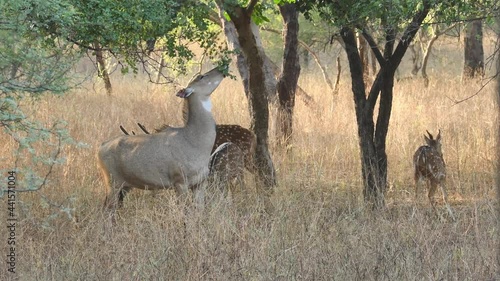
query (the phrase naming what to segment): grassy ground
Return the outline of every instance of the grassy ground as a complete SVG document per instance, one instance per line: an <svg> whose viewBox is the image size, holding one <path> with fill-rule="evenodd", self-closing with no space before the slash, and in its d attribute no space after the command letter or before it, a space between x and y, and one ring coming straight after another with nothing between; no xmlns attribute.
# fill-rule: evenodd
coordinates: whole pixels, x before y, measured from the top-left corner
<svg viewBox="0 0 500 281"><path fill-rule="evenodd" d="M497 280L500 268L498 229L498 203L496 199L494 166L496 161L497 109L492 84L471 100L456 105L451 101L465 98L475 93L480 86L474 83L462 84L456 74L434 73L429 89L424 88L421 80L406 80L396 84L394 104L388 139L389 174L390 188L387 195L387 209L377 214L365 209L362 199L359 156L353 102L347 70L343 72L340 95L333 97L317 74L304 72L300 83L317 101L310 108L299 99L296 107L294 146L288 155L272 150L280 184L271 199L275 208L273 214L267 214L250 178L247 190L236 192L228 199L211 199L203 215L191 209L186 213L176 204L174 193L167 190L152 198L151 193L135 190L126 200L116 227L108 229L104 226L101 208L105 195L105 188L96 167L95 154L100 142L120 134L119 125L139 131L134 122L140 122L151 128L167 123L180 126L180 100L174 96L174 89L149 85L139 79L114 77L115 95L110 98L89 84L63 97L47 97L36 103L24 105L37 117L48 123L57 118L65 119L74 138L89 145L85 148L65 146L61 154L68 160L52 172L49 183L39 193L18 193L17 269L19 280L378 280ZM457 218L456 223L447 219L444 206L437 193L440 218L434 217L423 191L415 202L411 161L413 153L423 142L425 130L436 133L442 129L444 155L447 162L449 199ZM240 82L227 79L213 95L214 114L218 122L248 126L249 120ZM0 135L2 155L7 155L14 145L4 135ZM0 281L12 277L1 262ZM68 215L60 211L59 205L74 209ZM0 221L6 222L6 211L1 210ZM7 250L7 242L0 243L2 254ZM271 123L271 137L275 131Z"/></svg>

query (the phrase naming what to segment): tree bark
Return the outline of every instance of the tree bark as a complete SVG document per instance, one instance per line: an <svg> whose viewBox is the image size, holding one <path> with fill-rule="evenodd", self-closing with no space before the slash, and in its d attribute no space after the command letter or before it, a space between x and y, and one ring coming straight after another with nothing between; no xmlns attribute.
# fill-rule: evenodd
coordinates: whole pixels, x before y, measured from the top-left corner
<svg viewBox="0 0 500 281"><path fill-rule="evenodd" d="M484 52L482 38L483 40L482 27L482 20L474 20L467 25L466 31L466 35L464 39L464 60L463 79L469 79L477 77L484 77Z"/></svg>
<svg viewBox="0 0 500 281"><path fill-rule="evenodd" d="M496 165L495 169L496 173L496 180L497 200L498 203L500 200L500 123L497 123L497 134L496 147L497 145L496 152L497 155L496 160ZM496 78L497 86L496 90L497 90L496 96L497 108L498 112L497 113L500 117L500 75L497 75ZM497 56L497 60L496 71L500 71L500 56ZM500 229L500 220L497 219L497 229ZM500 39L500 34L497 33L497 43ZM497 28L500 28L500 22L497 21ZM497 277L500 273L500 269L497 269ZM500 209L497 209L497 212L500 216Z"/></svg>
<svg viewBox="0 0 500 281"><path fill-rule="evenodd" d="M358 134L361 153L362 171L362 175L364 186L363 193L366 201L372 195L373 191L377 191L378 173L379 169L377 164L374 140L374 129L375 125L373 121L373 107L369 106L366 97L366 91L363 76L363 69L361 57L359 53L355 36L353 30L348 28L341 29L341 36L344 42L344 47L347 54L351 76L351 83L355 104L356 117L358 128Z"/></svg>
<svg viewBox="0 0 500 281"><path fill-rule="evenodd" d="M362 69L365 83L365 87L369 86L368 85L370 75L370 71L369 56L370 49L368 44L360 32L357 33L358 47L362 65Z"/></svg>
<svg viewBox="0 0 500 281"><path fill-rule="evenodd" d="M99 43L94 43L94 44L96 60L98 68L98 76L102 78L104 82L106 91L109 96L112 94L112 87L108 71L107 71L105 59L103 53L103 51Z"/></svg>
<svg viewBox="0 0 500 281"><path fill-rule="evenodd" d="M257 136L257 144L255 158L256 165L261 187L272 193L272 189L276 184L275 169L268 148L268 136L269 116L268 97L271 96L270 92L270 87L263 82L269 74L265 64L265 55L262 50L258 45L258 39L254 34L251 17L252 9L235 6L231 6L227 11L231 20L230 24L227 20L224 24L225 33L230 32L235 32L237 36L237 40L233 41L234 47L239 47L245 63L238 61L238 68L247 72L246 90L249 103L251 120L251 128ZM234 31L226 30L231 27L231 22L234 27ZM222 7L219 8L222 14ZM246 76L242 76L244 80Z"/></svg>
<svg viewBox="0 0 500 281"><path fill-rule="evenodd" d="M277 118L279 144L285 148L289 148L292 140L293 124L293 111L295 104L295 95L297 88L298 81L300 73L300 65L298 49L298 34L299 30L298 13L295 4L286 4L279 7L280 12L282 16L284 24L284 50L282 70L278 80L277 87L279 104Z"/></svg>
<svg viewBox="0 0 500 281"><path fill-rule="evenodd" d="M394 48L396 33L395 29L386 26L385 46L383 54L381 53L372 37L364 30L363 35L374 53L377 60L381 66L367 96L363 76L363 69L362 60L358 48L354 30L348 27L342 28L340 33L344 43L344 47L347 54L351 76L355 107L362 166L362 174L364 187L363 191L365 202L370 203L375 210L385 206L385 194L387 183L387 165L386 142L392 108L394 79L395 72L422 22L429 12L429 2L424 2L423 10L418 12L404 32L396 48ZM374 120L374 108L380 97L379 109L375 125Z"/></svg>

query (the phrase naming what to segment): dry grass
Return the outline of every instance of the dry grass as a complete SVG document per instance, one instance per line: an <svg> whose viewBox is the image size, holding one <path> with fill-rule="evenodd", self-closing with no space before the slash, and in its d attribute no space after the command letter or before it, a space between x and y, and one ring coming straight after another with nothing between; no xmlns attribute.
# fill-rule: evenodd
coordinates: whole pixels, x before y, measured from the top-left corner
<svg viewBox="0 0 500 281"><path fill-rule="evenodd" d="M105 188L96 169L95 152L101 142L120 133L118 125L139 131L134 122L141 122L151 128L166 123L180 125L180 102L173 94L174 90L147 84L138 79L114 77L115 96L111 98L93 90L91 85L60 98L46 97L35 105L27 105L37 117L48 122L56 118L66 119L73 138L88 144L88 148L64 147L63 155L68 160L52 173L49 184L37 194L18 194L19 226L17 230L18 252L17 268L19 280L377 280L496 280L499 272L498 205L495 196L494 169L498 120L493 88L489 86L478 96L465 103L454 105L449 99L461 99L474 93L479 85L462 85L458 77L442 74L433 79L428 89L422 89L422 81L413 80L397 83L388 141L390 191L387 195L387 210L373 215L364 208L362 200L359 155L353 103L347 74L343 76L340 96L332 97L315 74L301 77L301 85L318 101L314 108L306 107L299 98L296 110L294 148L288 156L273 149L273 157L278 171L279 185L271 199L275 207L273 214L266 213L253 187L244 192L234 193L230 199L213 199L203 215L191 210L186 214L176 205L173 192L165 192L154 198L147 192L133 191L126 201L116 228L105 230L101 208L105 194ZM412 154L422 142L425 129L435 132L442 129L444 154L448 167L448 191L457 219L456 223L434 217L423 192L416 203L413 198ZM213 96L216 120L220 123L250 124L239 81L226 80ZM74 207L73 220L39 198L42 193L51 203ZM1 153L8 152L13 145L1 134L0 141L7 142ZM0 280L6 280L7 273L3 261L0 270ZM0 221L5 222L6 211L1 210ZM0 246L3 254L7 246L4 241ZM444 206L440 204L440 212L445 214Z"/></svg>

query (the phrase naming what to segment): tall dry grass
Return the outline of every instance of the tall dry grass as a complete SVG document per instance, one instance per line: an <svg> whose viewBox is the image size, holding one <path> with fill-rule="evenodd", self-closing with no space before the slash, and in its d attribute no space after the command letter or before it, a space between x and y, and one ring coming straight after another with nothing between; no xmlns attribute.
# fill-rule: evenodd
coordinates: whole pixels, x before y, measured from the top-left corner
<svg viewBox="0 0 500 281"><path fill-rule="evenodd" d="M317 74L304 72L300 83L317 101L311 108L298 99L295 114L293 149L287 156L273 147L272 153L277 170L279 185L271 199L276 210L268 215L250 179L248 190L233 193L230 198L210 200L203 215L193 210L186 212L175 203L174 192L166 191L153 198L149 192L133 191L127 198L116 227L107 230L104 226L101 208L106 193L95 162L96 150L102 141L121 134L118 125L140 132L134 122L141 122L151 129L165 123L181 125L181 101L173 95L176 89L150 85L137 78L114 76L115 96L108 97L90 83L60 98L47 96L38 102L24 105L37 118L49 123L54 119L62 118L67 121L71 136L89 146L85 148L65 146L62 153L67 163L55 168L47 185L39 193L18 193L19 226L16 233L18 244L17 277L21 280L384 280L496 280L499 272L498 203L495 198L494 177L497 117L493 85L487 86L480 94L466 102L458 104L451 102L473 95L479 87L474 83L462 84L456 75L434 74L429 88L423 88L423 82L417 79L397 82L388 139L389 181L386 210L372 214L363 206L358 143L353 102L348 73L343 72L340 95L333 97ZM433 132L442 129L444 154L448 169L448 193L458 221L454 222L434 217L424 192L414 201L412 154L422 143L425 130ZM240 82L227 79L213 95L214 115L218 123L250 124ZM2 134L0 140L5 143L2 154L12 150L14 145ZM1 262L0 280L12 278ZM69 215L61 212L57 205L73 208ZM2 207L0 221L6 222L6 208ZM5 241L0 244L2 254L8 249ZM274 129L272 122L270 132L272 140ZM446 211L440 203L439 213Z"/></svg>

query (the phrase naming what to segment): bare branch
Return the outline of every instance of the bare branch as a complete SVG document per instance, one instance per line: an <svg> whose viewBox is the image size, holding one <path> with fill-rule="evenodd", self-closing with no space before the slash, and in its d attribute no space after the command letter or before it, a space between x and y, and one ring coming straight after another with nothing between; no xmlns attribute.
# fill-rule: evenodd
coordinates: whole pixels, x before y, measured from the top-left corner
<svg viewBox="0 0 500 281"><path fill-rule="evenodd" d="M309 52L314 59L321 71L326 84L327 84L331 91L335 92L334 87L332 83L327 74L326 68L322 65L318 55L316 54L308 44L303 41L299 39L298 41L300 46L301 46ZM260 28L265 31L267 31L278 34L281 34L281 32L275 29L264 27Z"/></svg>
<svg viewBox="0 0 500 281"><path fill-rule="evenodd" d="M481 91L499 75L498 73L493 76L491 76L485 84L481 86L479 90L477 92L470 96L466 98L459 100L455 100L447 96L446 97L452 101L453 102L454 102L453 106L462 103L471 99L480 94Z"/></svg>

